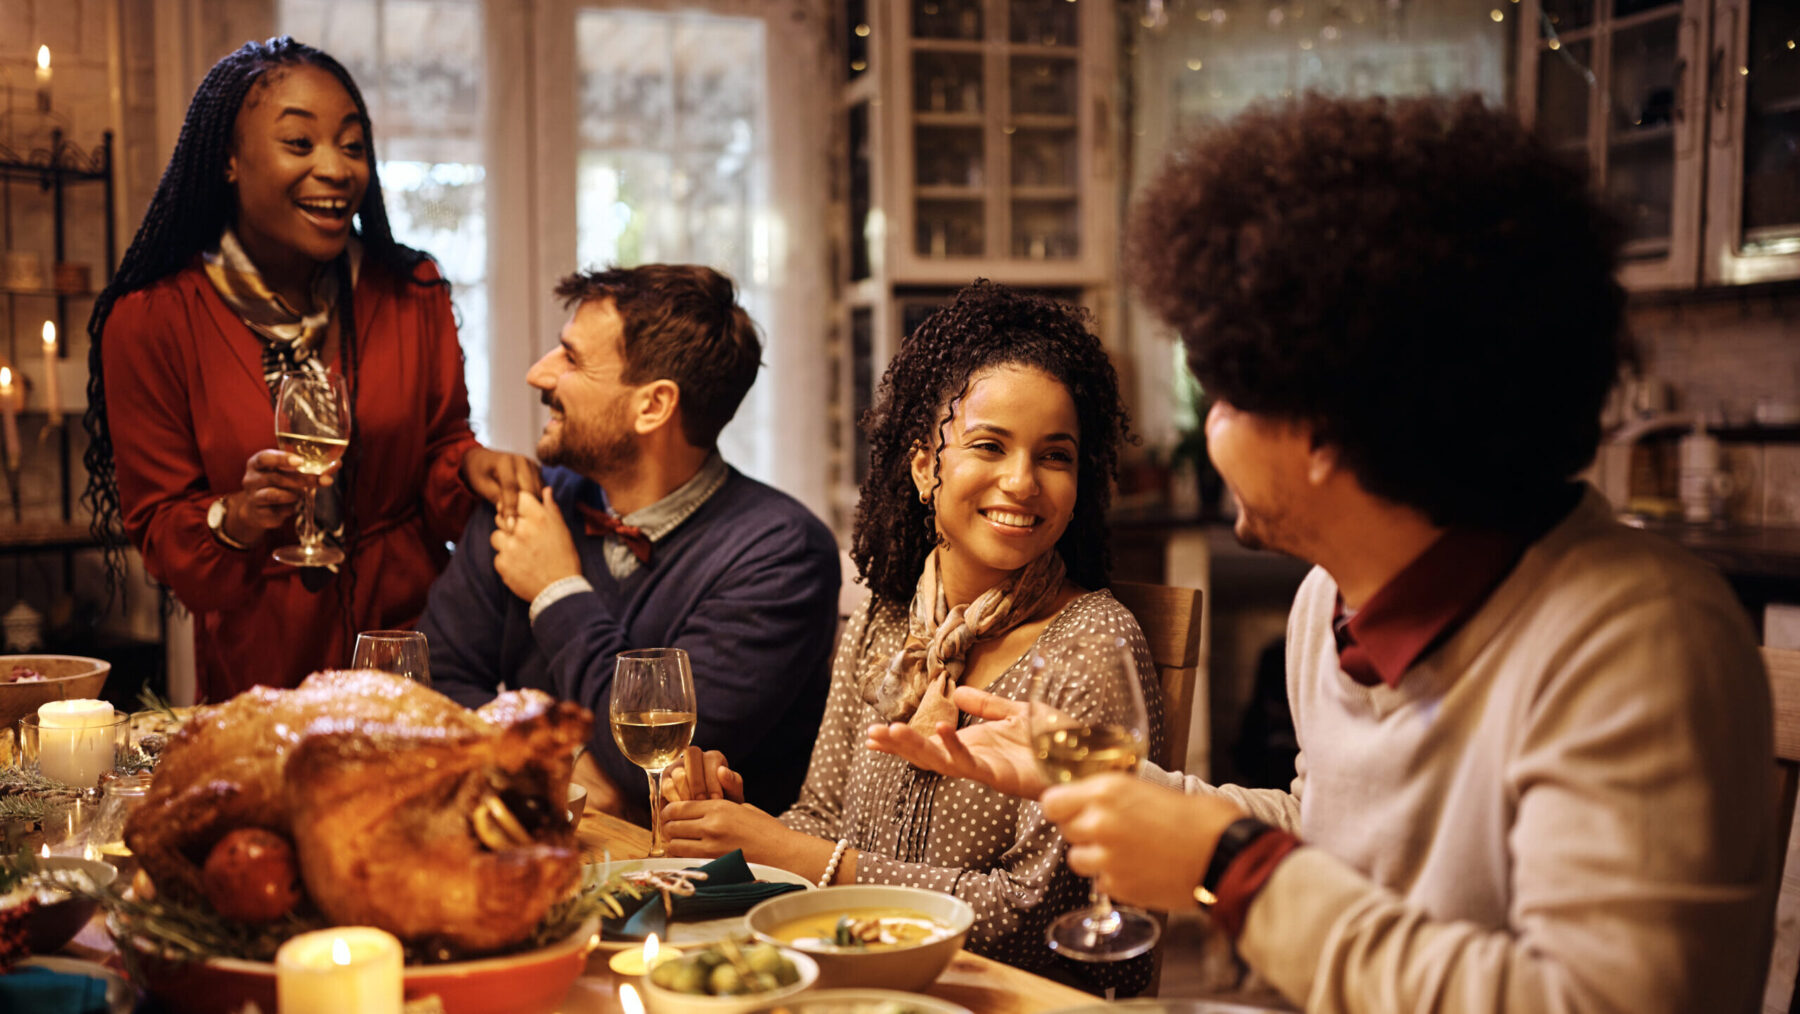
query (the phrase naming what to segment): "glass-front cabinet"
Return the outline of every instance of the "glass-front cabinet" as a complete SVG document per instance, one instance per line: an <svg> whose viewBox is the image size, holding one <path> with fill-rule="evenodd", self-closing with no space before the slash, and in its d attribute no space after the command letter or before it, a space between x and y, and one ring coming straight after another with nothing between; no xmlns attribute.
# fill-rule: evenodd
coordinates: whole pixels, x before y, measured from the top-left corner
<svg viewBox="0 0 1800 1014"><path fill-rule="evenodd" d="M1597 188L1620 215L1626 232L1620 280L1635 291L1800 278L1800 49L1800 4L1790 0L1523 0L1518 84L1521 110L1546 144L1589 167Z"/></svg>
<svg viewBox="0 0 1800 1014"><path fill-rule="evenodd" d="M1591 170L1597 187L1621 216L1625 231L1621 279L1630 289L1692 287L1698 274L1705 135L1703 60L1707 0L1526 0L1522 16L1520 107L1548 145Z"/></svg>
<svg viewBox="0 0 1800 1014"><path fill-rule="evenodd" d="M891 37L876 41L888 58L880 79L893 100L882 104L890 150L888 189L879 203L888 223L890 281L909 284L958 284L979 275L1032 285L1100 283L1108 272L1116 208L1113 158L1100 138L1113 99L1112 8L1103 0L889 0L879 5Z"/></svg>
<svg viewBox="0 0 1800 1014"><path fill-rule="evenodd" d="M1800 278L1800 3L1795 0L1715 0L1709 80L1708 201L1704 271L1708 282L1731 284Z"/></svg>

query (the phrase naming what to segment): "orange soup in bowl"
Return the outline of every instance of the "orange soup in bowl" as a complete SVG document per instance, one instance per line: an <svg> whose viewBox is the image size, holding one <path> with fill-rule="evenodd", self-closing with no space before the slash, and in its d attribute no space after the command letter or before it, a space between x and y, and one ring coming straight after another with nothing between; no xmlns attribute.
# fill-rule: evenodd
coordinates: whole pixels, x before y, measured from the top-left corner
<svg viewBox="0 0 1800 1014"><path fill-rule="evenodd" d="M803 916L774 927L768 935L802 950L829 952L895 950L930 943L952 935L952 928L919 911L890 907L870 907L837 910Z"/></svg>

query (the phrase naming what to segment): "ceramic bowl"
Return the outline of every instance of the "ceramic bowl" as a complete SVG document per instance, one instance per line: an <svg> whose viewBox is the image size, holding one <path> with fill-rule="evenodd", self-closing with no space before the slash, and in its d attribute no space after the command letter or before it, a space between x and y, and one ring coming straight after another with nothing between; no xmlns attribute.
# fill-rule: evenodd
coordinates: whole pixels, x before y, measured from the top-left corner
<svg viewBox="0 0 1800 1014"><path fill-rule="evenodd" d="M781 1005L782 1014L894 1014L901 1011L907 1014L971 1014L968 1009L950 1001L923 994L881 989L825 989L812 991Z"/></svg>
<svg viewBox="0 0 1800 1014"><path fill-rule="evenodd" d="M819 988L864 987L919 992L936 980L959 950L975 916L970 905L951 895L917 888L886 885L848 885L792 893L772 898L753 907L745 918L757 938L781 944L772 934L777 928L797 918L832 912L873 908L893 908L917 911L950 928L949 936L911 947L869 951L841 950L805 950L820 966Z"/></svg>
<svg viewBox="0 0 1800 1014"><path fill-rule="evenodd" d="M408 966L403 972L404 994L408 1003L438 997L443 1014L549 1014L560 1009L575 979L581 974L598 931L598 920L591 919L567 937L540 949L497 957L434 965ZM147 992L186 1014L237 1014L251 1001L264 1011L276 1011L276 976L274 963L224 959L182 965L151 960L144 961Z"/></svg>
<svg viewBox="0 0 1800 1014"><path fill-rule="evenodd" d="M96 912L97 900L73 895L59 895L59 899L46 904L41 903L25 917L26 946L30 953L42 955L54 953L68 943ZM51 871L66 870L79 870L86 873L96 887L105 888L117 878L117 869L104 862L73 857L52 856L37 859L38 865Z"/></svg>
<svg viewBox="0 0 1800 1014"><path fill-rule="evenodd" d="M15 666L24 666L43 674L47 679L22 682L0 682L0 728L13 729L21 717L35 714L41 704L66 699L99 699L112 663L97 658L63 655L0 655L0 678L8 678Z"/></svg>
<svg viewBox="0 0 1800 1014"><path fill-rule="evenodd" d="M782 947L783 955L793 962L799 975L796 982L769 992L738 996L715 996L688 994L662 988L645 976L638 981L638 988L642 991L648 1014L741 1014L778 1004L812 987L820 977L820 967L811 956L794 949Z"/></svg>

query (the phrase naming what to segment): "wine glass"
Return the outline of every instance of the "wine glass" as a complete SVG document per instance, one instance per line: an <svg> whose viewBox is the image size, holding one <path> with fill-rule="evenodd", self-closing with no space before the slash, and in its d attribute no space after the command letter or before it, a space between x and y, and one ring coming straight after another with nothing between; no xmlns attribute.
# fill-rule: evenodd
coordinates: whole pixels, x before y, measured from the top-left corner
<svg viewBox="0 0 1800 1014"><path fill-rule="evenodd" d="M1134 773L1149 747L1149 728L1141 687L1131 652L1121 638L1105 635L1085 635L1050 646L1034 648L1027 659L1029 678L1027 726L1039 765L1050 784L1060 784L1111 771ZM1160 925L1144 911L1114 906L1103 891L1091 889L1089 906L1060 916L1046 931L1049 946L1060 954L1082 961L1117 961L1140 955L1153 947L1160 935Z"/></svg>
<svg viewBox="0 0 1800 1014"><path fill-rule="evenodd" d="M310 476L320 476L341 458L347 449L351 428L351 414L345 385L338 375L323 372L299 371L284 374L276 397L275 426L278 449L301 459L299 471ZM341 562L345 556L338 547L326 545L314 519L316 484L309 486L295 522L300 544L278 548L273 555L277 561L294 566L324 566Z"/></svg>
<svg viewBox="0 0 1800 1014"><path fill-rule="evenodd" d="M432 684L429 673L429 654L426 636L422 632L405 630L376 630L358 633L354 647L351 668L356 669L372 669L396 674L428 687Z"/></svg>
<svg viewBox="0 0 1800 1014"><path fill-rule="evenodd" d="M610 722L613 738L626 758L647 771L650 788L652 843L650 857L666 856L660 825L661 781L664 771L680 757L692 740L696 718L695 694L689 658L684 649L656 648L621 652L617 657L610 707Z"/></svg>

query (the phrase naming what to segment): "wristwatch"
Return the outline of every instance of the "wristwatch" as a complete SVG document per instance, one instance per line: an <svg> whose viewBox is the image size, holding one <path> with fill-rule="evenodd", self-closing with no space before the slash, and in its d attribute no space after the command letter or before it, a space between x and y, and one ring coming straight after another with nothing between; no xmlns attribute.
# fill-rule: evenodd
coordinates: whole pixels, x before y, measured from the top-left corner
<svg viewBox="0 0 1800 1014"><path fill-rule="evenodd" d="M1202 907L1210 908L1218 902L1216 892L1227 869L1235 858L1254 841L1273 829L1270 825L1254 818L1246 817L1235 821L1224 830L1215 845L1213 853L1201 882L1193 891L1194 898Z"/></svg>
<svg viewBox="0 0 1800 1014"><path fill-rule="evenodd" d="M227 515L227 497L221 496L210 504L206 517L207 524L214 538L229 548L240 550L247 550L251 547L232 538L224 527Z"/></svg>

